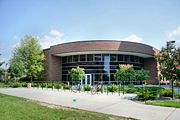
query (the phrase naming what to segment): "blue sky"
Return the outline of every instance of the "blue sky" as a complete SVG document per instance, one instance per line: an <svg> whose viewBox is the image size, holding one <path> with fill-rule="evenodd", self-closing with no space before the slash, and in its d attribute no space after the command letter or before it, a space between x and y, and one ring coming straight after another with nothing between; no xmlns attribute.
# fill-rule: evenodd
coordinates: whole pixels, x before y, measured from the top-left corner
<svg viewBox="0 0 180 120"><path fill-rule="evenodd" d="M175 40L180 43L180 0L0 0L0 53L2 54L0 57L1 60L8 60L12 54L14 48L20 41L23 36L27 35L31 35L38 36L43 47L46 48L50 45L71 41L103 39L118 40L125 40L139 42L154 46L159 49L165 44L167 40Z"/></svg>

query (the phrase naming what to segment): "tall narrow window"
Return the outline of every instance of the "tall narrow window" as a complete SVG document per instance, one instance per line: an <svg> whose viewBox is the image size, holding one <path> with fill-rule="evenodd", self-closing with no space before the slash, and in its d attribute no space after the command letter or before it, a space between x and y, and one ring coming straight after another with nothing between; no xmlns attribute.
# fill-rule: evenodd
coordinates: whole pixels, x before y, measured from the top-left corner
<svg viewBox="0 0 180 120"><path fill-rule="evenodd" d="M86 56L84 55L80 55L80 61L86 61Z"/></svg>
<svg viewBox="0 0 180 120"><path fill-rule="evenodd" d="M117 61L117 55L115 54L111 54L110 57L110 61L113 62Z"/></svg>
<svg viewBox="0 0 180 120"><path fill-rule="evenodd" d="M94 56L94 60L97 61L101 61L101 54L95 54Z"/></svg>
<svg viewBox="0 0 180 120"><path fill-rule="evenodd" d="M118 55L118 61L124 61L124 55Z"/></svg>
<svg viewBox="0 0 180 120"><path fill-rule="evenodd" d="M87 54L87 61L93 61L93 55L91 54Z"/></svg>
<svg viewBox="0 0 180 120"><path fill-rule="evenodd" d="M74 55L73 58L73 62L78 62L79 60L79 56L78 55Z"/></svg>

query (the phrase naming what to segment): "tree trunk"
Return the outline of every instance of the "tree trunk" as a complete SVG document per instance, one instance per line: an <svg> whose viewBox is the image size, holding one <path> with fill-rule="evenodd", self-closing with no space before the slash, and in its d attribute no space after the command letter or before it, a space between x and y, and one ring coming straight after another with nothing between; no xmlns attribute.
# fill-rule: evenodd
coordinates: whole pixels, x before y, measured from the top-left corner
<svg viewBox="0 0 180 120"><path fill-rule="evenodd" d="M171 80L171 85L172 83L171 87L172 85L172 99L174 99L174 87L173 80Z"/></svg>

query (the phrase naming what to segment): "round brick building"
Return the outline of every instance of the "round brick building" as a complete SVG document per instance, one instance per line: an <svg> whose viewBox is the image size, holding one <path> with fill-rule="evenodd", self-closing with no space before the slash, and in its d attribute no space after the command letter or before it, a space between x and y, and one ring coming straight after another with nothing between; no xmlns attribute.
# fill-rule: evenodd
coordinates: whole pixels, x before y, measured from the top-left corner
<svg viewBox="0 0 180 120"><path fill-rule="evenodd" d="M94 82L101 81L109 83L110 82L114 81L114 74L116 70L119 66L119 64L132 64L135 70L139 70L143 68L144 69L149 71L150 78L147 82L151 84L156 84L158 83L157 76L158 73L156 67L157 67L157 63L154 57L154 55L159 51L151 46L139 43L130 42L124 41L102 40L94 40L92 41L82 41L66 43L55 45L50 47L49 49L45 49L44 51L46 59L46 80L51 81L63 81L63 82L72 80L68 74L68 71L72 68L74 68L78 66L84 68L86 74L85 78L86 80L86 84L93 84Z"/></svg>

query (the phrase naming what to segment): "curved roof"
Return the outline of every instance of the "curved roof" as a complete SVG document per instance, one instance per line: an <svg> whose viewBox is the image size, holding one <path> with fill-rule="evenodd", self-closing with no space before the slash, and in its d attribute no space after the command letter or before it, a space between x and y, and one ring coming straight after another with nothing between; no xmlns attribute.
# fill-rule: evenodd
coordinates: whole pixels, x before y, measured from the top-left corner
<svg viewBox="0 0 180 120"><path fill-rule="evenodd" d="M115 54L113 53L120 54L126 54L139 56L144 57L153 57L158 50L154 48L151 46L145 44L132 42L125 41L107 40L94 40L90 41L82 41L65 43L52 46L48 49L46 50L50 50L50 53L57 56L63 56L81 54L90 54L94 53L98 54L100 53L104 53Z"/></svg>

